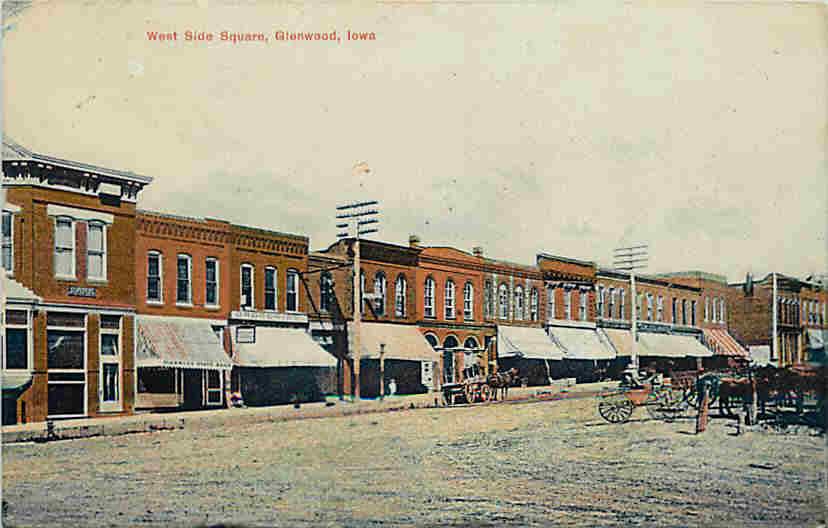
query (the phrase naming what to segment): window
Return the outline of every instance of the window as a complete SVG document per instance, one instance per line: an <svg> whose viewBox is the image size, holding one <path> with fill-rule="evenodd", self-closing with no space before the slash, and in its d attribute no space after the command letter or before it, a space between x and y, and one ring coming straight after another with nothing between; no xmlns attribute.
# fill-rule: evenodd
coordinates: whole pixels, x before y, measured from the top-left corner
<svg viewBox="0 0 828 528"><path fill-rule="evenodd" d="M463 294L464 300L464 320L474 320L474 300L473 298L474 294L474 290L473 286L471 282L466 282L464 286L464 290Z"/></svg>
<svg viewBox="0 0 828 528"><path fill-rule="evenodd" d="M55 237L54 258L55 274L57 277L70 278L75 279L75 233L73 220L65 217L58 217L55 221Z"/></svg>
<svg viewBox="0 0 828 528"><path fill-rule="evenodd" d="M547 320L552 320L556 318L556 310L555 293L555 289L551 286L547 286L546 290L547 294Z"/></svg>
<svg viewBox="0 0 828 528"><path fill-rule="evenodd" d="M588 292L584 291L579 291L579 317L581 321L586 321L587 319L588 296Z"/></svg>
<svg viewBox="0 0 828 528"><path fill-rule="evenodd" d="M433 278L429 277L425 280L424 287L424 317L435 317L434 300L434 292L435 284Z"/></svg>
<svg viewBox="0 0 828 528"><path fill-rule="evenodd" d="M177 278L176 303L181 304L188 305L192 304L191 272L192 274L191 258L189 255L179 254L177 258Z"/></svg>
<svg viewBox="0 0 828 528"><path fill-rule="evenodd" d="M720 310L719 314L720 316L720 322L724 323L725 321L726 323L726 308L725 299L723 298L721 299L720 300Z"/></svg>
<svg viewBox="0 0 828 528"><path fill-rule="evenodd" d="M677 312L678 306L678 299L676 298L672 298L672 318L671 322L674 324L678 324Z"/></svg>
<svg viewBox="0 0 828 528"><path fill-rule="evenodd" d="M212 406L221 405L222 401L223 385L222 380L221 371L217 370L205 370L205 388L206 398L205 405Z"/></svg>
<svg viewBox="0 0 828 528"><path fill-rule="evenodd" d="M514 290L514 320L522 320L525 318L524 307L524 292L522 286L517 286Z"/></svg>
<svg viewBox="0 0 828 528"><path fill-rule="evenodd" d="M254 303L254 267L249 264L242 264L240 270L240 305L242 309L253 309Z"/></svg>
<svg viewBox="0 0 828 528"><path fill-rule="evenodd" d="M299 311L299 276L297 271L292 269L287 271L287 286L286 311Z"/></svg>
<svg viewBox="0 0 828 528"><path fill-rule="evenodd" d="M2 211L2 266L9 274L13 274L13 218L13 214L9 211Z"/></svg>
<svg viewBox="0 0 828 528"><path fill-rule="evenodd" d="M509 298L508 287L504 284L500 284L498 291L499 315L499 319L508 319L509 315Z"/></svg>
<svg viewBox="0 0 828 528"><path fill-rule="evenodd" d="M617 293L614 288L609 288L608 301L608 317L611 318L615 317L616 297Z"/></svg>
<svg viewBox="0 0 828 528"><path fill-rule="evenodd" d="M636 319L639 320L641 319L643 311L643 294L641 293L637 293L636 306Z"/></svg>
<svg viewBox="0 0 828 528"><path fill-rule="evenodd" d="M320 310L326 312L330 311L333 304L333 281L330 273L326 271L321 274L320 281Z"/></svg>
<svg viewBox="0 0 828 528"><path fill-rule="evenodd" d="M625 290L620 288L619 293L619 309L618 313L619 319L626 319L625 308Z"/></svg>
<svg viewBox="0 0 828 528"><path fill-rule="evenodd" d="M494 295L492 281L486 280L484 286L484 317L488 319L489 318L493 317L494 310L493 307L494 299L493 301Z"/></svg>
<svg viewBox="0 0 828 528"><path fill-rule="evenodd" d="M564 301L565 317L568 321L572 319L572 291L567 289L564 293Z"/></svg>
<svg viewBox="0 0 828 528"><path fill-rule="evenodd" d="M86 414L86 323L84 314L47 312L47 357L48 379L47 404L49 417L59 417L82 416Z"/></svg>
<svg viewBox="0 0 828 528"><path fill-rule="evenodd" d="M716 322L718 321L718 315L717 317L718 309L718 298L713 298L712 301L712 310L711 321L715 323Z"/></svg>
<svg viewBox="0 0 828 528"><path fill-rule="evenodd" d="M532 288L530 295L530 319L533 321L537 321L539 318L539 294L537 288Z"/></svg>
<svg viewBox="0 0 828 528"><path fill-rule="evenodd" d="M690 321L692 326L696 326L696 319L697 301L695 300L691 300L691 316Z"/></svg>
<svg viewBox="0 0 828 528"><path fill-rule="evenodd" d="M455 283L451 280L447 280L445 284L445 291L444 314L445 319L456 319L455 300Z"/></svg>
<svg viewBox="0 0 828 528"><path fill-rule="evenodd" d="M106 229L104 224L100 222L89 222L87 225L87 275L88 279L106 280Z"/></svg>
<svg viewBox="0 0 828 528"><path fill-rule="evenodd" d="M379 296L375 300L375 311L378 316L385 315L385 313L387 282L385 274L381 272L377 272L374 281L374 294Z"/></svg>
<svg viewBox="0 0 828 528"><path fill-rule="evenodd" d="M147 258L147 291L146 296L148 302L154 302L159 303L163 302L162 293L162 255L156 251L149 251Z"/></svg>
<svg viewBox="0 0 828 528"><path fill-rule="evenodd" d="M14 370L15 369L28 370L30 366L29 333L29 312L21 310L8 310L5 314L5 318L6 328L4 356L2 365L4 369Z"/></svg>
<svg viewBox="0 0 828 528"><path fill-rule="evenodd" d="M604 296L605 294L605 290L603 286L598 287L598 294L596 297L596 309L598 318L603 316L604 304L605 300Z"/></svg>
<svg viewBox="0 0 828 528"><path fill-rule="evenodd" d="M100 342L100 381L99 385L100 403L100 410L104 412L122 411L121 397L121 317L114 315L101 315Z"/></svg>
<svg viewBox="0 0 828 528"><path fill-rule="evenodd" d="M654 300L653 294L649 293L647 295L647 318L648 322L653 320L653 316Z"/></svg>
<svg viewBox="0 0 828 528"><path fill-rule="evenodd" d="M217 259L212 257L208 257L205 262L205 304L208 306L215 307L219 305L219 263Z"/></svg>
<svg viewBox="0 0 828 528"><path fill-rule="evenodd" d="M664 300L663 296L658 296L657 301L657 321L662 321L664 320L663 316L664 306Z"/></svg>
<svg viewBox="0 0 828 528"><path fill-rule="evenodd" d="M271 266L267 266L264 271L264 309L267 310L273 311L277 310L277 269Z"/></svg>
<svg viewBox="0 0 828 528"><path fill-rule="evenodd" d="M705 297L704 312L704 321L706 322L710 320L710 299L709 297Z"/></svg>
<svg viewBox="0 0 828 528"><path fill-rule="evenodd" d="M687 315L687 301L688 300L684 299L681 302L681 320L683 325L687 325L688 318Z"/></svg>
<svg viewBox="0 0 828 528"><path fill-rule="evenodd" d="M406 315L407 281L403 275L399 275L395 282L395 315L398 317L405 317Z"/></svg>

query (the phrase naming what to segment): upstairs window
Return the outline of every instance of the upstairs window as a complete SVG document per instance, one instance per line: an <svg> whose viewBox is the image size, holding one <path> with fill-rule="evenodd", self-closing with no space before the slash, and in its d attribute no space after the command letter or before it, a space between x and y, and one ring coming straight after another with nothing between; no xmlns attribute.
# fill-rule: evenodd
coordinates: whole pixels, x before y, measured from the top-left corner
<svg viewBox="0 0 828 528"><path fill-rule="evenodd" d="M586 321L587 319L588 293L585 291L579 291L579 317L581 321Z"/></svg>
<svg viewBox="0 0 828 528"><path fill-rule="evenodd" d="M273 311L277 310L277 270L273 267L269 266L265 268L264 275L264 309L267 310Z"/></svg>
<svg viewBox="0 0 828 528"><path fill-rule="evenodd" d="M514 320L522 320L525 318L524 309L524 292L522 286L517 286L514 290Z"/></svg>
<svg viewBox="0 0 828 528"><path fill-rule="evenodd" d="M54 257L55 275L60 278L75 278L75 236L74 223L72 219L64 217L58 217L55 221L55 238Z"/></svg>
<svg viewBox="0 0 828 528"><path fill-rule="evenodd" d="M564 301L565 317L568 321L572 319L572 291L567 289L564 293Z"/></svg>
<svg viewBox="0 0 828 528"><path fill-rule="evenodd" d="M616 297L617 293L614 288L609 288L608 301L608 317L611 318L615 317Z"/></svg>
<svg viewBox="0 0 828 528"><path fill-rule="evenodd" d="M374 279L374 294L378 296L374 301L376 315L380 316L385 315L386 296L387 282L385 274L381 272L377 272Z"/></svg>
<svg viewBox="0 0 828 528"><path fill-rule="evenodd" d="M87 225L87 276L89 279L106 280L106 228L104 224L100 222L89 222Z"/></svg>
<svg viewBox="0 0 828 528"><path fill-rule="evenodd" d="M8 274L13 274L13 253L13 213L9 211L2 211L2 266Z"/></svg>
<svg viewBox="0 0 828 528"><path fill-rule="evenodd" d="M648 293L647 296L647 320L652 322L653 318L653 308L654 300L653 295Z"/></svg>
<svg viewBox="0 0 828 528"><path fill-rule="evenodd" d="M663 321L664 304L664 300L663 296L658 296L657 301L657 321Z"/></svg>
<svg viewBox="0 0 828 528"><path fill-rule="evenodd" d="M244 309L253 309L254 303L254 293L253 284L254 279L253 275L254 267L249 264L242 264L240 270L240 306Z"/></svg>
<svg viewBox="0 0 828 528"><path fill-rule="evenodd" d="M537 288L532 288L530 295L530 319L533 321L537 321L539 318L539 294Z"/></svg>
<svg viewBox="0 0 828 528"><path fill-rule="evenodd" d="M435 285L434 281L430 276L425 280L424 287L424 317L435 317L434 304L434 289Z"/></svg>
<svg viewBox="0 0 828 528"><path fill-rule="evenodd" d="M333 305L333 281L330 273L326 271L321 274L320 281L320 311L329 312Z"/></svg>
<svg viewBox="0 0 828 528"><path fill-rule="evenodd" d="M212 257L208 257L205 262L205 304L208 306L219 306L219 263L217 259Z"/></svg>
<svg viewBox="0 0 828 528"><path fill-rule="evenodd" d="M704 321L706 322L710 320L710 298L706 296L705 298L704 311Z"/></svg>
<svg viewBox="0 0 828 528"><path fill-rule="evenodd" d="M552 320L556 318L556 309L555 294L555 290L552 286L547 286L546 290L547 296L547 309L546 307L547 315L547 320Z"/></svg>
<svg viewBox="0 0 828 528"><path fill-rule="evenodd" d="M162 254L156 251L149 251L147 258L147 288L146 297L148 302L154 302L158 303L163 302L162 293Z"/></svg>
<svg viewBox="0 0 828 528"><path fill-rule="evenodd" d="M605 299L604 298L605 290L602 286L598 288L598 294L596 297L596 310L599 317L603 317L604 303Z"/></svg>
<svg viewBox="0 0 828 528"><path fill-rule="evenodd" d="M396 317L405 317L406 314L407 281L403 275L399 275L395 282L395 313Z"/></svg>
<svg viewBox="0 0 828 528"><path fill-rule="evenodd" d="M191 283L192 267L191 258L189 255L179 254L177 258L177 278L176 303L181 304L188 305L192 304L192 287Z"/></svg>
<svg viewBox="0 0 828 528"><path fill-rule="evenodd" d="M682 323L683 325L687 325L688 320L687 307L687 301L688 300L684 299L681 302L681 317Z"/></svg>
<svg viewBox="0 0 828 528"><path fill-rule="evenodd" d="M299 276L297 270L288 270L286 278L287 278L287 286L286 311L299 311Z"/></svg>
<svg viewBox="0 0 828 528"><path fill-rule="evenodd" d="M484 286L484 317L488 319L493 317L494 310L493 306L494 302L494 295L492 281L486 280Z"/></svg>
<svg viewBox="0 0 828 528"><path fill-rule="evenodd" d="M620 288L619 293L619 303L618 318L623 320L626 319L625 308L625 290Z"/></svg>
<svg viewBox="0 0 828 528"><path fill-rule="evenodd" d="M696 321L697 301L695 300L691 300L691 304L690 323L693 327L694 326L696 325Z"/></svg>
<svg viewBox="0 0 828 528"><path fill-rule="evenodd" d="M672 321L670 321L674 324L678 324L678 299L676 298L672 298Z"/></svg>
<svg viewBox="0 0 828 528"><path fill-rule="evenodd" d="M500 319L508 319L509 315L509 300L508 287L504 284L500 284L498 293L499 307L499 315Z"/></svg>
<svg viewBox="0 0 828 528"><path fill-rule="evenodd" d="M464 320L473 320L474 316L473 301L474 294L474 290L473 286L471 282L466 282L464 286L464 291L463 295L464 299Z"/></svg>
<svg viewBox="0 0 828 528"><path fill-rule="evenodd" d="M726 307L725 300L723 297L720 301L720 322L722 323L726 322Z"/></svg>
<svg viewBox="0 0 828 528"><path fill-rule="evenodd" d="M445 285L445 302L444 311L445 319L456 319L455 300L455 284L452 280L448 280Z"/></svg>

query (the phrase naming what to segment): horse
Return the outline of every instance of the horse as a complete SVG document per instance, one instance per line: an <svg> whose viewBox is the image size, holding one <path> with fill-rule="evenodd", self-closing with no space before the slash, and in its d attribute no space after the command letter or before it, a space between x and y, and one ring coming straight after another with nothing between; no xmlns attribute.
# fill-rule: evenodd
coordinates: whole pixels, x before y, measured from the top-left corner
<svg viewBox="0 0 828 528"><path fill-rule="evenodd" d="M502 395L502 399L506 401L508 394L508 389L518 378L518 368L512 368L503 372L499 372L488 376L487 383L493 391L492 392L492 400L498 400L498 389L500 389Z"/></svg>

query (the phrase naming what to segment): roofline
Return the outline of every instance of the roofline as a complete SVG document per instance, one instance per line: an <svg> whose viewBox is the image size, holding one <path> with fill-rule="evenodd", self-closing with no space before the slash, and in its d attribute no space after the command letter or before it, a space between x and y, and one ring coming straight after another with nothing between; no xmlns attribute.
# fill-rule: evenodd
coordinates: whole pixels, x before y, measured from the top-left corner
<svg viewBox="0 0 828 528"><path fill-rule="evenodd" d="M541 252L536 255L536 262L542 258L552 260L558 260L564 262L586 266L597 267L595 261L588 261L567 257L552 254L543 252Z"/></svg>
<svg viewBox="0 0 828 528"><path fill-rule="evenodd" d="M60 158L34 152L28 149L8 138L4 136L3 143L13 150L21 154L22 158L27 158L32 161L55 165L80 171L90 172L114 178L118 178L145 185L149 184L153 181L153 177L141 175L130 171L118 170Z"/></svg>

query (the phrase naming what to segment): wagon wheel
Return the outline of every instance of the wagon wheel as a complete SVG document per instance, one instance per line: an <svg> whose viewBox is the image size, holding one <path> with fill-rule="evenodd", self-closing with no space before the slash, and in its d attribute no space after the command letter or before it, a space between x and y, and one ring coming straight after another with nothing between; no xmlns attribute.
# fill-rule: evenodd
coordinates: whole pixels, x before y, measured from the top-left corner
<svg viewBox="0 0 828 528"><path fill-rule="evenodd" d="M475 402L474 392L474 388L472 384L466 384L464 387L464 393L467 403L471 403L470 404Z"/></svg>
<svg viewBox="0 0 828 528"><path fill-rule="evenodd" d="M611 423L622 423L628 421L632 414L634 405L625 395L604 397L598 404L598 411L602 418Z"/></svg>
<svg viewBox="0 0 828 528"><path fill-rule="evenodd" d="M699 403L699 394L694 387L684 390L684 400L691 406L696 409L698 409ZM718 397L718 393L709 396L709 405L713 405L717 401Z"/></svg>
<svg viewBox="0 0 828 528"><path fill-rule="evenodd" d="M488 384L483 384L480 389L480 393L481 401L483 402L487 402L490 400L491 396L491 389Z"/></svg>

